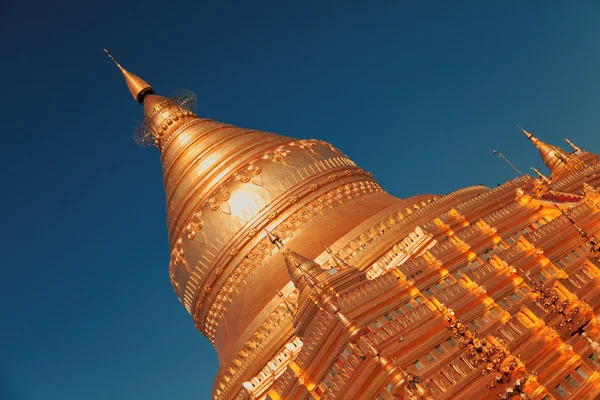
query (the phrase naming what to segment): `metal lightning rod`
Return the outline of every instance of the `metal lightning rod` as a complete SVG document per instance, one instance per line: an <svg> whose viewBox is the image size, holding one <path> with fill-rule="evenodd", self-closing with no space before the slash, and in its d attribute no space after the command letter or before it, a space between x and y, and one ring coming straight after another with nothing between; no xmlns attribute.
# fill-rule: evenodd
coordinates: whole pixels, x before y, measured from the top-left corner
<svg viewBox="0 0 600 400"><path fill-rule="evenodd" d="M503 155L503 154L496 150L493 150L492 153L497 155L501 158L520 175L524 175Z"/></svg>

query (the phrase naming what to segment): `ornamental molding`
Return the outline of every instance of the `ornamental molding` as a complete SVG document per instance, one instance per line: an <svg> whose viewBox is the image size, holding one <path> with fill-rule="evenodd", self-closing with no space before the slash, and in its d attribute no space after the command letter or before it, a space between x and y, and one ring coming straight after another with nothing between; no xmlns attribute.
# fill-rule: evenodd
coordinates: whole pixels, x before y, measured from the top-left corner
<svg viewBox="0 0 600 400"><path fill-rule="evenodd" d="M294 212L272 231L282 239L289 237L297 230L304 226L313 217L329 209L333 209L348 200L375 192L384 192L375 181L365 180L363 181L356 181L339 186L324 193ZM204 321L204 333L214 344L214 335L220 322L224 317L225 307L232 302L233 296L253 269L276 248L265 237L254 246L234 269L220 289L211 304ZM198 329L202 330L200 324L203 298L199 296L196 300L192 309L192 313ZM258 229L249 229L248 238L253 238L259 233ZM266 220L264 224L266 227L271 220Z"/></svg>

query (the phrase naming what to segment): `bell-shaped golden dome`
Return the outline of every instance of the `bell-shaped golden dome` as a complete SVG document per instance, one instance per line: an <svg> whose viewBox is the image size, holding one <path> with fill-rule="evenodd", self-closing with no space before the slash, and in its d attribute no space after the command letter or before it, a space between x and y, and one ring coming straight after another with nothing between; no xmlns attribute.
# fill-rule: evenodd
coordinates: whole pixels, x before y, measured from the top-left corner
<svg viewBox="0 0 600 400"><path fill-rule="evenodd" d="M319 255L325 261L330 259L322 244L352 252L366 244L374 229L415 204L423 205L435 196L421 195L406 201L386 194L370 174L361 169L341 151L321 140L303 140L252 129L246 129L197 117L184 99L145 93L141 99L144 106L144 120L139 138L144 144L152 143L160 150L166 196L168 237L171 250L169 272L175 293L193 318L198 329L212 341L223 365L235 365L239 357L268 357L293 334L292 323L277 293L294 291L284 262L274 254L275 246L266 235L265 229L270 230L309 260L297 260L303 268L316 268ZM233 373L229 369L219 372L215 393L223 399L235 388L226 382ZM347 267L343 273L352 274L353 268ZM231 385L241 383L237 377ZM340 259L337 264L345 266Z"/></svg>

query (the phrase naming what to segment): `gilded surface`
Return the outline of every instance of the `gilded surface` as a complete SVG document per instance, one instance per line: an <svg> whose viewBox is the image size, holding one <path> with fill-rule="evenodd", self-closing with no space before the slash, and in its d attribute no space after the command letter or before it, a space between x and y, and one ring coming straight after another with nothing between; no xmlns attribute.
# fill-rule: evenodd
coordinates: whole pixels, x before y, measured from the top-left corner
<svg viewBox="0 0 600 400"><path fill-rule="evenodd" d="M439 399L462 398L508 399L524 396L534 399L557 398L592 399L600 397L600 196L600 165L596 156L567 141L573 150L572 154L542 141L523 129L550 171L550 178L534 169L538 177L521 176L493 189L475 185L443 196L423 195L403 200L388 195L374 179L333 146L320 140L301 140L198 118L192 110L196 98L191 93L171 98L156 95L151 86L118 65L134 98L144 105L145 118L139 139L160 149L166 194L168 235L171 248L169 275L174 291L190 313L196 325L214 344L222 365L213 387L214 399ZM277 254L273 240L275 236L305 261L320 268L304 268Z"/></svg>

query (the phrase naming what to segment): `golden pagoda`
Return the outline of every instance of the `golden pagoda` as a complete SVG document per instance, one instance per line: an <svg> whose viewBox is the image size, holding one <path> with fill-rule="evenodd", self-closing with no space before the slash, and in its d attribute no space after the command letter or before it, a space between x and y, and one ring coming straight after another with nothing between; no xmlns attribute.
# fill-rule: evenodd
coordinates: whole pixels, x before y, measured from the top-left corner
<svg viewBox="0 0 600 400"><path fill-rule="evenodd" d="M478 184L443 195L423 194L401 200L385 192L371 176L331 144L320 140L302 140L213 121L193 113L194 95L188 92L169 97L157 95L152 86L118 65L135 100L143 105L144 120L137 134L138 143L155 145L160 151L166 195L168 238L171 249L169 273L175 293L192 317L197 329L213 343L221 365L212 392L212 399L344 399L594 399L600 397L600 205L600 164L597 156L572 144L572 154L542 141L523 129L525 136L536 146L550 171L550 178L535 170L537 177L523 175L492 189Z"/></svg>

